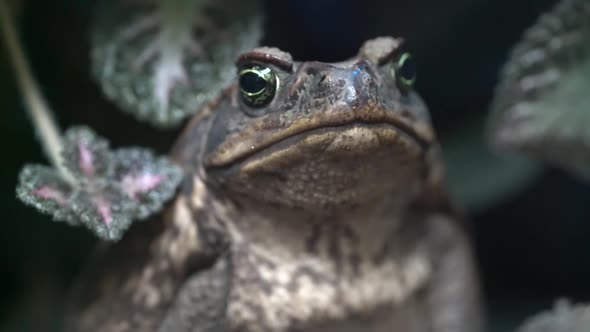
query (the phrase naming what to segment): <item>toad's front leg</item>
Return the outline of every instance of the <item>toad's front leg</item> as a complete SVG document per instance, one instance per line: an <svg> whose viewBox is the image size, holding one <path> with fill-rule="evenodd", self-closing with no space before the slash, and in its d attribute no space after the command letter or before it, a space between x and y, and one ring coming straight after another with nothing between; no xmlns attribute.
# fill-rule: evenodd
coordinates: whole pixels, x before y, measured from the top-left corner
<svg viewBox="0 0 590 332"><path fill-rule="evenodd" d="M226 316L227 302L230 290L231 270L231 264L227 254L219 258L217 262L210 269L201 271L189 278L180 289L176 298L161 326L158 332L221 332L226 331Z"/></svg>
<svg viewBox="0 0 590 332"><path fill-rule="evenodd" d="M484 317L480 297L479 284L471 247L464 231L457 223L443 216L434 216L430 223L429 241L435 261L433 279L428 289L427 304L433 332L484 332Z"/></svg>
<svg viewBox="0 0 590 332"><path fill-rule="evenodd" d="M79 332L150 332L157 331L170 307L175 303L180 288L185 284L185 276L208 272L212 263L220 259L221 250L204 239L200 226L213 217L198 209L192 209L186 196L181 194L164 215L145 223L139 224L129 232L123 240L98 252L72 292L66 322L66 331ZM195 220L194 216L202 216Z"/></svg>

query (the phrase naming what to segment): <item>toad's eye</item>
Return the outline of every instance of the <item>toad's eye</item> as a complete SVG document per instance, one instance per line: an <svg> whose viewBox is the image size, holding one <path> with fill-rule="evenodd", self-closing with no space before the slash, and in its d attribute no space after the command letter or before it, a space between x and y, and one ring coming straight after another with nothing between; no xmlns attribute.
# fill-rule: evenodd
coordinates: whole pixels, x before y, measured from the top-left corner
<svg viewBox="0 0 590 332"><path fill-rule="evenodd" d="M239 73L239 83L242 99L246 105L256 108L264 107L271 102L276 92L278 84L278 78L274 71L270 67L259 65L250 65L242 68Z"/></svg>
<svg viewBox="0 0 590 332"><path fill-rule="evenodd" d="M415 65L411 56L409 53L403 53L397 60L394 64L394 73L396 80L397 85L399 89L405 92L411 89L415 83L416 77L416 70Z"/></svg>

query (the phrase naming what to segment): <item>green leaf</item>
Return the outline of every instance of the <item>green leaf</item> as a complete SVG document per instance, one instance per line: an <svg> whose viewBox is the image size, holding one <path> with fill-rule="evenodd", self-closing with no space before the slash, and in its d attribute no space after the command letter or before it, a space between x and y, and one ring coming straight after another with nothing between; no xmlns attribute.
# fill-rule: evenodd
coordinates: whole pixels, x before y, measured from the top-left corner
<svg viewBox="0 0 590 332"><path fill-rule="evenodd" d="M528 30L523 39L514 49L504 69L493 103L489 126L490 137L493 144L501 149L519 151L553 163L590 180L590 3L585 0L562 0L552 11L542 16L535 25Z"/></svg>
<svg viewBox="0 0 590 332"><path fill-rule="evenodd" d="M262 24L257 0L163 0L129 1L109 0L101 2L93 27L92 52L93 71L105 94L119 105L124 111L132 113L139 119L161 127L175 126L186 117L192 114L219 93L235 76L234 62L239 54L258 45L261 36Z"/></svg>
<svg viewBox="0 0 590 332"><path fill-rule="evenodd" d="M443 134L440 138L444 162L447 172L447 182L452 201L471 215L477 214L505 202L534 183L542 173L543 167L538 161L518 155L508 153L500 155L490 150L486 143L483 133L485 125L485 116L478 114L463 120L460 126Z"/></svg>
<svg viewBox="0 0 590 332"><path fill-rule="evenodd" d="M583 305L572 305L563 300L557 302L553 310L541 313L527 320L516 332L586 332L590 331L590 307Z"/></svg>

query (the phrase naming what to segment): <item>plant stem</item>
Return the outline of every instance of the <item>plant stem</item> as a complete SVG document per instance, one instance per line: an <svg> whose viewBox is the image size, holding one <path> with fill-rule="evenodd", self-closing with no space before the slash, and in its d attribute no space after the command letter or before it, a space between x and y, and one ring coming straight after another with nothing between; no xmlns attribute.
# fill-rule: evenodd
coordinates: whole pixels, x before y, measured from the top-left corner
<svg viewBox="0 0 590 332"><path fill-rule="evenodd" d="M21 44L18 39L16 29L5 0L0 0L0 27L5 41L8 57L12 62L19 87L25 101L30 118L37 132L38 138L50 162L60 173L64 180L71 184L76 183L73 176L64 166L63 159L61 152L63 145L62 138L58 127L52 116L52 112L41 92L32 74L28 64Z"/></svg>

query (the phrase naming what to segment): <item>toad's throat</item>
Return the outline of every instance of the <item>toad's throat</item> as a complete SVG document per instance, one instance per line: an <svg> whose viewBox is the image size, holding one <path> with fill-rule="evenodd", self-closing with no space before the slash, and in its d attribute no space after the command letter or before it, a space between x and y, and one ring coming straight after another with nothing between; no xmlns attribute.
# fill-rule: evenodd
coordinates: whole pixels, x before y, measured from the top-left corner
<svg viewBox="0 0 590 332"><path fill-rule="evenodd" d="M409 125L403 122L390 119L386 119L386 121L378 120L371 121L363 120L350 121L338 123L331 123L308 127L298 131L272 139L260 142L247 149L233 155L233 158L226 159L221 157L214 152L208 159L207 167L211 169L223 168L238 164L258 155L262 155L266 154L308 141L310 137L317 136L326 136L330 134L350 132L350 130L355 128L360 130L381 133L377 136L385 137L379 144L383 145L388 143L393 144L403 144L409 146L413 146L421 152L427 150L431 143L428 139L423 138L420 134ZM353 135L352 139L361 140L364 138Z"/></svg>

